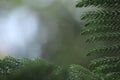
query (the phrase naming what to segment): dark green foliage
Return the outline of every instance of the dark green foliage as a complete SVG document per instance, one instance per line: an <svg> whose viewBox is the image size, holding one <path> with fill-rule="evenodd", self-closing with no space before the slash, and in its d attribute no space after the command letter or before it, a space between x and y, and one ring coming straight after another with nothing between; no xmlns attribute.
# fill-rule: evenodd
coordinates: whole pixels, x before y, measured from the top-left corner
<svg viewBox="0 0 120 80"><path fill-rule="evenodd" d="M72 65L68 67L64 68L50 63L40 59L41 58L37 58L33 60L27 59L16 59L11 57L7 57L1 60L0 61L0 80L120 80L120 10L119 12L120 6L120 0L82 0L75 6L79 7L83 7L94 6L101 8L101 10L91 11L84 13L82 17L80 18L86 22L85 26L86 26L81 33L82 35L86 35L90 36L86 39L86 42L90 42L101 41L111 43L108 45L106 45L99 47L94 48L89 51L88 52L87 54L88 56L102 54L102 57L92 60L89 66L91 70L91 71L79 65Z"/></svg>
<svg viewBox="0 0 120 80"><path fill-rule="evenodd" d="M116 10L111 10L113 11L109 10L98 10L97 12L95 11L86 12L81 18L82 20L86 20L92 19L90 20L99 19L97 18L102 19L117 19L115 18L119 19L120 17L120 11ZM89 18L90 19L88 19L88 18Z"/></svg>
<svg viewBox="0 0 120 80"><path fill-rule="evenodd" d="M9 80L57 80L55 79L60 80L62 80L60 79L65 80L66 77L62 77L65 75L62 76L60 75L62 71L62 69L57 66L54 65L46 62L39 59L34 60L31 64L29 64L25 65L19 69L17 70L7 78L9 78Z"/></svg>
<svg viewBox="0 0 120 80"><path fill-rule="evenodd" d="M91 42L100 41L107 42L107 44L110 43L109 45L106 45L99 47L94 48L89 51L88 51L87 55L89 56L92 55L101 54L105 56L106 57L99 58L92 61L91 60L90 67L95 74L96 74L104 80L120 80L120 47L119 42L120 44L120 0L82 0L75 6L80 7L86 7L93 6L97 7L102 9L101 10L91 11L89 11L83 14L81 18L82 20L86 22L85 26L86 26L81 33L82 35L86 35L90 36L86 39L86 42Z"/></svg>
<svg viewBox="0 0 120 80"><path fill-rule="evenodd" d="M0 80L99 80L94 74L87 69L79 65L72 65L68 67L64 68L53 64L45 61L39 58L37 58L33 60L27 59L28 58L24 59L16 59L11 57L7 57L3 59L2 58L1 63L5 63L4 64L0 64L0 66L5 66L3 67L10 66L10 68L11 72L7 73L6 73L7 71L5 67L5 69L1 67L4 72L5 73L0 74Z"/></svg>
<svg viewBox="0 0 120 80"><path fill-rule="evenodd" d="M102 57L104 58L99 58L92 61L91 60L90 67L94 68L102 65L111 65L115 64L115 65L120 63L120 57Z"/></svg>
<svg viewBox="0 0 120 80"><path fill-rule="evenodd" d="M9 75L8 76L4 75L6 76L6 80L66 80L67 76L67 71L64 70L60 67L53 64L52 64L40 59L41 58L37 58L33 60L27 59L21 59L20 62L22 65L19 66L19 68L14 70L14 72L13 72ZM5 78L4 76L3 78Z"/></svg>
<svg viewBox="0 0 120 80"><path fill-rule="evenodd" d="M2 60L0 60L0 75L8 75L9 74L20 66L21 64L19 60L20 59L16 59L12 57L7 57Z"/></svg>
<svg viewBox="0 0 120 80"><path fill-rule="evenodd" d="M106 75L105 80L119 80L120 78L120 72L112 72L114 73L107 74L107 77Z"/></svg>
<svg viewBox="0 0 120 80"><path fill-rule="evenodd" d="M95 6L107 8L120 8L120 4L119 6L120 2L120 0L82 0L75 6L77 7L81 7L85 6L83 7L94 5Z"/></svg>
<svg viewBox="0 0 120 80"><path fill-rule="evenodd" d="M120 54L120 45L112 45L108 46L103 46L94 48L88 51L87 55L90 56L88 55L101 54Z"/></svg>
<svg viewBox="0 0 120 80"><path fill-rule="evenodd" d="M79 65L71 65L68 70L69 74L68 80L99 80L96 76L87 69Z"/></svg>
<svg viewBox="0 0 120 80"><path fill-rule="evenodd" d="M106 40L112 41L116 41L120 40L120 32L107 32L105 33L98 33L94 34L87 38L86 42L91 42L103 40L105 41Z"/></svg>

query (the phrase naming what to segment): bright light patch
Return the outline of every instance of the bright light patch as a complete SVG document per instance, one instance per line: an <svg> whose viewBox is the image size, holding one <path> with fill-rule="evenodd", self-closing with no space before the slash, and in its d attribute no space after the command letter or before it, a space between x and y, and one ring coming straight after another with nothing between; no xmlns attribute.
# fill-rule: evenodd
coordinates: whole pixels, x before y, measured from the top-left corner
<svg viewBox="0 0 120 80"><path fill-rule="evenodd" d="M9 55L13 56L18 57L24 56L25 54L23 55L22 53L18 54L16 54L18 53L14 51L18 50L21 51L25 49L29 43L30 44L33 41L36 35L39 25L38 22L39 24L38 16L32 11L27 8L18 8L10 12L6 18L2 18L1 16L0 21L1 21L0 24L0 54L3 55ZM35 55L38 56L38 54Z"/></svg>

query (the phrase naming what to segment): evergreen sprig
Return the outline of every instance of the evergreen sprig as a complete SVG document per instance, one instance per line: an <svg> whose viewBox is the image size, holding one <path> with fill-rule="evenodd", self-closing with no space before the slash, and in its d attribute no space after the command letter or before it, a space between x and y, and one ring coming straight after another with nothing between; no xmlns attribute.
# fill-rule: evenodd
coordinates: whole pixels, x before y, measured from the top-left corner
<svg viewBox="0 0 120 80"><path fill-rule="evenodd" d="M120 61L120 57L102 57L104 58L99 58L92 61L91 62L89 66L93 68L103 65L105 65L118 64Z"/></svg>
<svg viewBox="0 0 120 80"><path fill-rule="evenodd" d="M120 6L120 0L83 0L79 1L79 3L75 6L78 7L85 7L93 5L98 7L111 8L119 8Z"/></svg>
<svg viewBox="0 0 120 80"><path fill-rule="evenodd" d="M86 26L81 33L83 35L88 35L88 39L87 37L86 42L104 41L105 42L109 43L110 41L110 45L105 45L101 47L96 47L88 51L87 55L89 56L97 54L102 54L106 57L97 58L92 61L91 60L90 67L94 73L99 75L102 79L103 80L120 80L120 56L119 58L120 50L120 44L119 46L120 38L120 5L120 0L82 0L78 2L77 7L85 7L94 6L100 8L100 10L90 11L87 12L82 15L81 18L85 23L85 27ZM117 46L116 44L117 42Z"/></svg>
<svg viewBox="0 0 120 80"><path fill-rule="evenodd" d="M111 46L107 46L97 47L92 49L87 52L87 56L93 55L96 54L110 54L108 55L113 54L120 54L120 45L113 45Z"/></svg>

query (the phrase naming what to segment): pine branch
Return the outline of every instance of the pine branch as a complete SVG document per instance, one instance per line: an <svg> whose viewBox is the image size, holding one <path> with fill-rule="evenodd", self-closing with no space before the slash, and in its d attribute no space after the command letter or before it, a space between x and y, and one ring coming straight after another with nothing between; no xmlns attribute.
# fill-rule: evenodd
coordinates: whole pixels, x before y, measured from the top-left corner
<svg viewBox="0 0 120 80"><path fill-rule="evenodd" d="M76 6L77 7L86 7L92 5L99 7L110 8L114 8L112 7L116 8L118 7L115 7L120 5L120 0L82 0L80 1L79 2Z"/></svg>
<svg viewBox="0 0 120 80"><path fill-rule="evenodd" d="M88 65L92 68L93 68L103 65L112 65L110 64L114 65L120 62L120 57L102 57L104 58L99 58L91 61L90 65Z"/></svg>
<svg viewBox="0 0 120 80"><path fill-rule="evenodd" d="M86 20L97 19L114 19L118 18L119 20L120 16L120 11L116 10L98 10L96 11L89 11L82 15L81 18L82 20Z"/></svg>
<svg viewBox="0 0 120 80"><path fill-rule="evenodd" d="M93 71L94 73L99 74L101 73L106 74L114 72L118 73L116 72L120 72L120 62L117 63L113 65L114 64L106 65L108 64L102 65L100 66L95 68Z"/></svg>
<svg viewBox="0 0 120 80"><path fill-rule="evenodd" d="M120 32L109 32L107 33L100 33L94 34L87 38L86 41L87 42L91 42L103 40L102 41L110 40L108 41L119 41L120 39Z"/></svg>
<svg viewBox="0 0 120 80"><path fill-rule="evenodd" d="M87 56L93 55L96 54L114 54L112 53L116 54L120 54L120 45L113 45L111 46L107 46L97 47L92 49L88 51Z"/></svg>
<svg viewBox="0 0 120 80"><path fill-rule="evenodd" d="M117 26L111 26L101 25L103 26L99 25L98 26L86 27L85 27L81 33L81 35L89 34L90 35L91 34L103 32L105 33L106 32L115 32L115 31L119 32L120 30L120 26L119 25Z"/></svg>
<svg viewBox="0 0 120 80"><path fill-rule="evenodd" d="M75 6L78 7L84 7L93 6L97 7L102 9L101 10L91 11L89 11L83 14L81 18L86 24L84 25L86 26L81 33L82 35L86 35L87 34L89 36L86 41L87 42L103 41L114 42L119 42L120 40L120 0L82 0ZM93 68L93 72L103 78L103 80L119 80L120 78L120 57L115 56L113 57L105 57L96 59L92 61L91 62L90 67ZM88 56L96 54L109 54L107 55L114 54L119 56L120 50L120 45L114 45L114 43L113 42L111 46L109 46L97 47L90 50L89 50L87 54ZM111 55L112 56L114 55Z"/></svg>

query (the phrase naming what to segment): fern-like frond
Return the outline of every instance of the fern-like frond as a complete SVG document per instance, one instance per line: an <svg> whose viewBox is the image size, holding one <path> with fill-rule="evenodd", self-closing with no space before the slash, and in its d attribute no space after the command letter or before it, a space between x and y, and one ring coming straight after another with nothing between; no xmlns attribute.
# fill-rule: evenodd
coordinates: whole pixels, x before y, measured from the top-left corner
<svg viewBox="0 0 120 80"><path fill-rule="evenodd" d="M118 63L117 63L113 65L114 64L109 65L105 64L107 65L102 65L98 67L97 67L92 71L95 73L100 74L101 73L106 74L114 72L120 72L120 62Z"/></svg>
<svg viewBox="0 0 120 80"><path fill-rule="evenodd" d="M91 42L103 40L115 41L119 41L120 39L120 32L110 32L106 33L100 33L94 34L90 36L86 39L86 42Z"/></svg>
<svg viewBox="0 0 120 80"><path fill-rule="evenodd" d="M83 0L79 1L79 3L75 6L78 7L86 7L92 5L100 7L102 7L107 8L105 7L109 8L108 7L110 8L115 7L120 5L120 0Z"/></svg>
<svg viewBox="0 0 120 80"><path fill-rule="evenodd" d="M86 25L95 24L100 25L102 24L107 25L105 24L110 25L118 26L119 24L120 19L116 18L117 19L95 19L86 21Z"/></svg>
<svg viewBox="0 0 120 80"><path fill-rule="evenodd" d="M115 18L120 19L120 11L118 10L98 10L96 11L89 11L82 15L81 18L82 20L86 20L97 19L117 19Z"/></svg>
<svg viewBox="0 0 120 80"><path fill-rule="evenodd" d="M99 26L85 27L81 33L82 35L89 34L97 33L104 32L104 33L107 32L115 32L115 31L119 32L120 30L120 26L119 25L117 26L109 26L103 25L101 26L100 24Z"/></svg>
<svg viewBox="0 0 120 80"><path fill-rule="evenodd" d="M81 34L83 35L87 34L89 36L86 40L86 42L105 41L103 42L109 41L106 43L111 42L111 46L107 46L92 48L94 49L89 50L87 54L88 56L96 54L101 54L106 55L113 56L113 54L115 54L114 57L105 57L96 59L92 61L91 62L90 67L93 68L93 72L102 78L102 80L120 80L120 57L117 57L119 56L120 52L120 44L119 46L120 38L120 0L82 0L75 6L80 7L84 7L93 6L98 7L102 10L90 11L83 13L82 17L81 15L81 19L85 22L85 26L86 26L83 30ZM114 45L117 43L118 43L118 45ZM119 55L117 56L115 55Z"/></svg>
<svg viewBox="0 0 120 80"><path fill-rule="evenodd" d="M112 53L116 54L120 54L120 45L113 45L111 46L107 46L97 47L92 49L88 51L87 56L93 55L96 54L112 54Z"/></svg>
<svg viewBox="0 0 120 80"><path fill-rule="evenodd" d="M99 58L92 61L91 62L89 66L92 68L93 68L103 65L107 65L105 64L109 65L113 64L113 65L120 62L120 57L102 57L104 58Z"/></svg>

